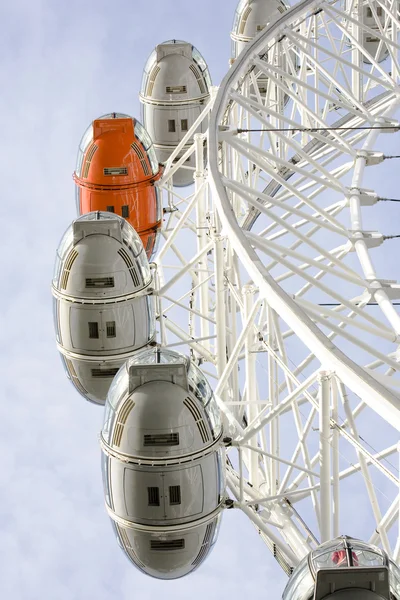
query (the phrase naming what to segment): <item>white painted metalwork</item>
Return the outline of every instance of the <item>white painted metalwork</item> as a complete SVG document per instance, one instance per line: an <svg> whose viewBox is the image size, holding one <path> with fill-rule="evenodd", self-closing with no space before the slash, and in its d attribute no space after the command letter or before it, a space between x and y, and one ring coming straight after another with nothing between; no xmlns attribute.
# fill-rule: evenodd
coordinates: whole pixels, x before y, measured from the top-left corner
<svg viewBox="0 0 400 600"><path fill-rule="evenodd" d="M399 17L397 0L364 0L362 11L356 0L345 3L303 0L262 32L239 56L200 117L170 157L160 184L165 199L163 239L155 264L158 339L163 347L177 347L197 361L213 386L224 418L229 498L226 505L243 510L287 574L318 543L340 534L352 535L382 546L392 557L399 558L399 471L397 445L400 426L399 363L400 317L396 306L400 288L396 281L399 244L386 238L400 234L399 205L386 203L385 198L400 199L396 174L400 163L386 157L399 153ZM182 191L172 187L173 174L192 152L196 155L193 186ZM175 159L203 120L209 123L208 135L200 134L176 164ZM257 83L259 78L271 83L263 95ZM203 164L205 145L208 152L208 165ZM363 23L364 8L371 8Z"/></svg>

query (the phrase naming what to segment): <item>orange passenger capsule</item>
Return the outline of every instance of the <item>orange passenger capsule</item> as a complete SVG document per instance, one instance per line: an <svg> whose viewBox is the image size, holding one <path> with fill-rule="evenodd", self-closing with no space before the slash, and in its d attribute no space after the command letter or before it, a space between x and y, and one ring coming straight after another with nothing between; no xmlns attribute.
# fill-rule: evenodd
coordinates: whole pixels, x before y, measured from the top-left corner
<svg viewBox="0 0 400 600"><path fill-rule="evenodd" d="M156 244L161 226L161 194L153 184L161 177L162 167L158 163L151 138L143 127L136 119L122 113L111 113L96 119L87 129L80 142L76 170L73 177L77 185L76 192L77 209L79 216L94 211L108 211L123 217L133 226L142 240L148 259L156 252Z"/></svg>

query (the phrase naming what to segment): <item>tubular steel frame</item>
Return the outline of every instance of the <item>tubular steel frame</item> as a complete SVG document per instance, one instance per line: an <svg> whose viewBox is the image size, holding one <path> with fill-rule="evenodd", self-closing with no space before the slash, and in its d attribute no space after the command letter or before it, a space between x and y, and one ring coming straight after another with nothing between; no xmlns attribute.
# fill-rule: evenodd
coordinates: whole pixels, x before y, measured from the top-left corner
<svg viewBox="0 0 400 600"><path fill-rule="evenodd" d="M370 210L385 222L379 191L382 180L370 178L371 166L385 164L385 151L400 128L395 116L400 104L398 45L399 17L395 0L365 0L379 24L374 31L363 25L356 0L346 3L303 0L262 32L237 59L202 114L169 159L160 186L165 197L163 241L155 261L155 291L159 342L190 354L211 381L224 417L227 452L227 507L238 507L248 516L284 570L289 574L302 557L319 543L342 533L354 534L382 547L396 560L400 560L398 432L400 425L398 345L400 333L400 318L392 301L400 296L399 284L378 276L372 257L384 263L389 252L383 233L364 230L363 220ZM193 188L172 188L172 175L194 151L196 158ZM380 63L362 47L366 34L378 38L377 55L385 50L389 56ZM194 133L203 119L209 120L208 134ZM176 156L194 135L194 143L176 163ZM267 92L259 92L258 78L268 81ZM377 17L377 5L386 18L383 26ZM361 522L352 511L356 505Z"/></svg>

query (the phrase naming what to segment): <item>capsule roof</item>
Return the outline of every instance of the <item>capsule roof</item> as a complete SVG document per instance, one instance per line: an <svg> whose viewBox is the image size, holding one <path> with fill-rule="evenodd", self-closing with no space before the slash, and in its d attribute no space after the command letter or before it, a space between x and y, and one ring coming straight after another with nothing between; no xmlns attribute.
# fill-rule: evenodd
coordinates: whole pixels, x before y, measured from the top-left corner
<svg viewBox="0 0 400 600"><path fill-rule="evenodd" d="M178 457L198 452L211 445L219 438L222 432L222 424L220 412L208 381L199 369L185 356L173 351L152 349L139 352L128 359L113 381L107 397L105 419L102 435L106 444L124 454L135 457L150 457L159 458ZM120 435L115 426L119 413L124 413L127 432L131 429L130 435ZM157 434L152 435L157 428ZM135 406L133 410L127 408Z"/></svg>
<svg viewBox="0 0 400 600"><path fill-rule="evenodd" d="M54 288L70 296L85 299L110 298L134 293L149 285L152 278L148 261L144 251L143 245L137 233L127 221L117 215L105 212L94 212L86 214L75 220L65 233L58 248L53 281Z"/></svg>
<svg viewBox="0 0 400 600"><path fill-rule="evenodd" d="M192 44L179 40L169 40L156 46L146 62L143 73L141 89L141 97L165 102L190 101L208 96L211 83L211 79L207 65L202 55Z"/></svg>
<svg viewBox="0 0 400 600"><path fill-rule="evenodd" d="M384 551L376 546L348 536L341 536L322 544L303 558L297 566L289 580L282 596L283 600L291 600L295 598L299 600L308 600L313 596L319 570L350 568L387 567L389 571L389 583L390 591L395 599L400 600L400 568L390 560Z"/></svg>
<svg viewBox="0 0 400 600"><path fill-rule="evenodd" d="M140 122L128 115L121 113L109 113L98 118L91 123L83 135L79 146L76 169L74 177L80 185L84 185L86 181L99 185L108 186L116 185L123 186L153 178L160 173L160 169L151 138Z"/></svg>
<svg viewBox="0 0 400 600"><path fill-rule="evenodd" d="M235 12L231 34L231 38L233 42L232 49L233 58L236 58L243 48L243 44L249 42L267 25L277 18L289 8L287 4L281 0L240 0Z"/></svg>

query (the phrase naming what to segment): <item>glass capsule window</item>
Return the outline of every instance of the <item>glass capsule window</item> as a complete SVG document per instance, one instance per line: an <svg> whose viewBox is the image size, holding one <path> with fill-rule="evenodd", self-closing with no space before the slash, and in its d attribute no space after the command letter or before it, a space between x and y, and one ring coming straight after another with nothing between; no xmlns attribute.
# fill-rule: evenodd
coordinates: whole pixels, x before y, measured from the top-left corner
<svg viewBox="0 0 400 600"><path fill-rule="evenodd" d="M389 583L390 591L393 595L396 600L400 600L400 569L393 561L389 560Z"/></svg>
<svg viewBox="0 0 400 600"><path fill-rule="evenodd" d="M314 580L310 571L308 560L308 555L302 559L292 574L286 587L283 593L282 600L306 600L313 597L314 590Z"/></svg>
<svg viewBox="0 0 400 600"><path fill-rule="evenodd" d="M189 359L182 354L169 350L162 349L159 353L155 347L137 354L131 358L130 357L127 367L138 364L156 364L154 363L163 364L183 364L188 365Z"/></svg>
<svg viewBox="0 0 400 600"><path fill-rule="evenodd" d="M324 544L312 553L312 566L315 572L320 569L328 568L353 567L365 567L384 566L386 563L386 557L379 548L361 541L348 538L340 538Z"/></svg>
<svg viewBox="0 0 400 600"><path fill-rule="evenodd" d="M208 92L212 84L210 75L207 64L203 57L197 49L196 47L192 46L192 56L194 61L200 69L206 81L207 85L207 90Z"/></svg>
<svg viewBox="0 0 400 600"><path fill-rule="evenodd" d="M146 151L149 149L152 144L152 141L149 135L145 129L141 124L140 122L135 119L134 122L134 133L141 143Z"/></svg>
<svg viewBox="0 0 400 600"><path fill-rule="evenodd" d="M121 222L122 236L123 242L127 245L136 258L143 252L143 246L141 241L137 233L131 225L126 221Z"/></svg>
<svg viewBox="0 0 400 600"><path fill-rule="evenodd" d="M240 1L236 9L233 22L232 30L235 32L238 30L239 24L244 7L248 4L248 0L240 0Z"/></svg>
<svg viewBox="0 0 400 600"><path fill-rule="evenodd" d="M110 457L103 452L102 454L101 463L103 486L106 504L112 509L110 489L109 478Z"/></svg>
<svg viewBox="0 0 400 600"><path fill-rule="evenodd" d="M151 137L146 130L141 124L141 123L134 118L134 133L137 138L143 146L148 156L151 166L153 175L157 174L159 170L159 166Z"/></svg>
<svg viewBox="0 0 400 600"><path fill-rule="evenodd" d="M141 94L145 96L146 94L148 79L157 61L157 55L156 50L153 50L148 59L144 68L142 77L141 88Z"/></svg>
<svg viewBox="0 0 400 600"><path fill-rule="evenodd" d="M93 140L93 127L92 122L86 130L83 135L79 144L77 159L76 168L76 173L79 178L82 172L82 167L85 154L89 146Z"/></svg>
<svg viewBox="0 0 400 600"><path fill-rule="evenodd" d="M54 285L57 287L60 279L62 267L63 262L73 245L73 230L72 226L69 226L62 238L59 246L56 253L56 257L54 269L53 280Z"/></svg>
<svg viewBox="0 0 400 600"><path fill-rule="evenodd" d="M128 393L127 365L129 364L129 361L119 369L112 382L107 395L104 423L103 428L104 428L106 424L106 420L109 416L107 411L110 406L111 423L107 425L110 428L114 418L115 412L122 401L124 400Z"/></svg>
<svg viewBox="0 0 400 600"><path fill-rule="evenodd" d="M102 436L107 444L110 444L110 437L114 422L116 413L114 409L108 401L105 407L103 427L102 430Z"/></svg>
<svg viewBox="0 0 400 600"><path fill-rule="evenodd" d="M190 390L203 405L211 427L214 437L218 437L222 429L222 423L220 411L213 392L209 383L202 371L192 362L190 362L188 373L188 381Z"/></svg>

